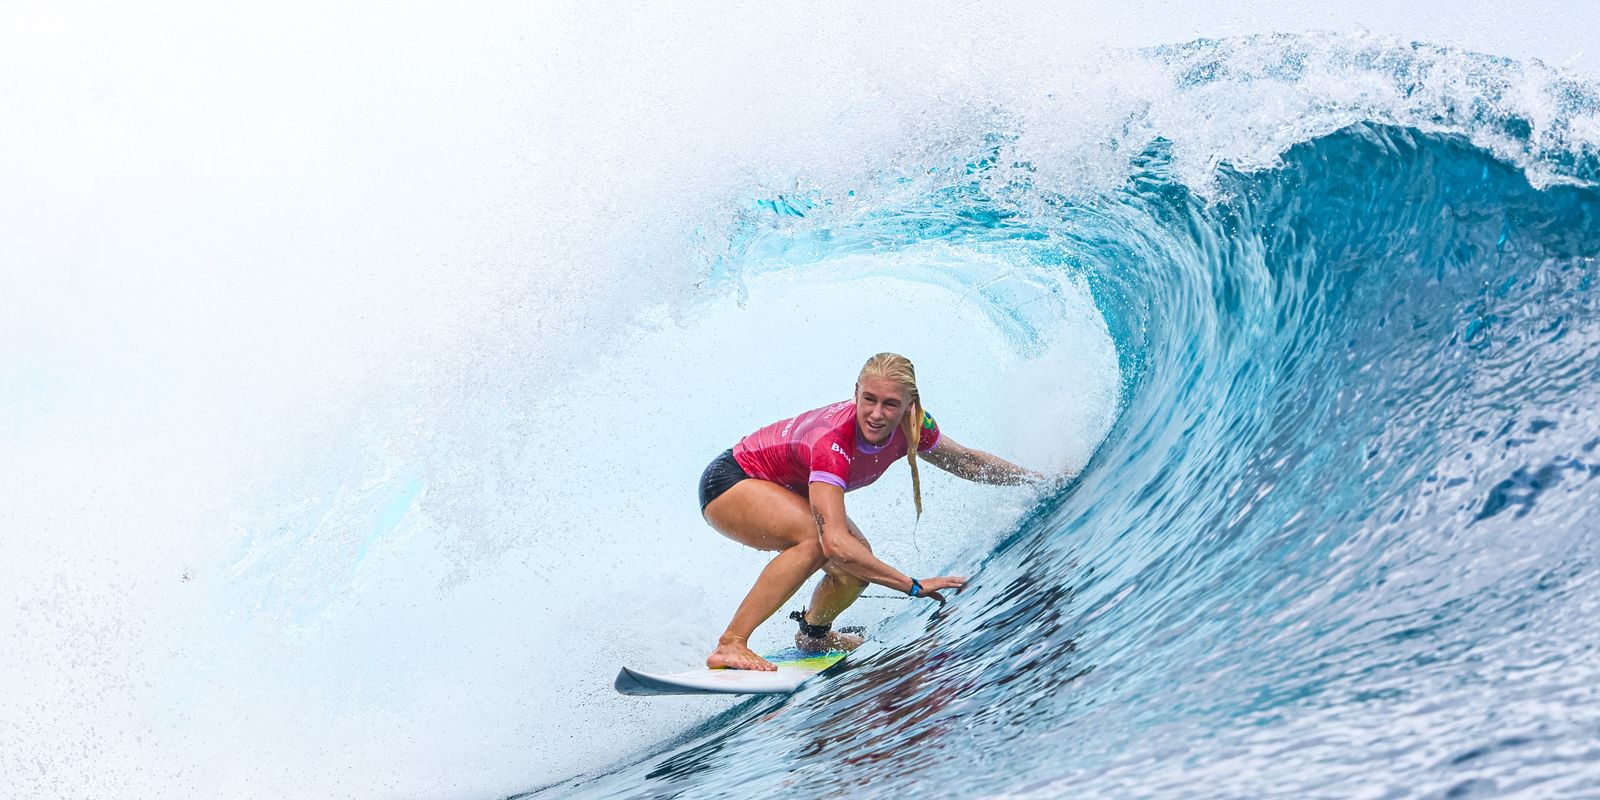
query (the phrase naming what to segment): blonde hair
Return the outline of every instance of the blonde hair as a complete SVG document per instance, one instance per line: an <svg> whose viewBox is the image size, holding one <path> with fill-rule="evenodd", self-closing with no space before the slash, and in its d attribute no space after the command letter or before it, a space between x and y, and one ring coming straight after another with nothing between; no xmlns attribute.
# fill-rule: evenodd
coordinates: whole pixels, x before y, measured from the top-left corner
<svg viewBox="0 0 1600 800"><path fill-rule="evenodd" d="M923 512L917 458L924 414L916 381L914 366L910 360L898 354L883 352L870 357L862 368L857 381L869 377L886 379L899 384L906 390L908 405L900 425L908 445L907 456L912 478L914 501L917 517Z"/></svg>

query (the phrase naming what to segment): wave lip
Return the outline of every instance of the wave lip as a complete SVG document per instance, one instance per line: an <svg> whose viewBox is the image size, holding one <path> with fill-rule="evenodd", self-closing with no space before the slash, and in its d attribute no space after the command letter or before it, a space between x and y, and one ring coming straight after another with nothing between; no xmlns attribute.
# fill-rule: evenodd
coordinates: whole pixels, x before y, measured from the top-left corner
<svg viewBox="0 0 1600 800"><path fill-rule="evenodd" d="M1239 167L1273 166L1283 151L1353 124L1370 123L1464 136L1479 148L1520 167L1536 186L1564 183L1594 184L1600 177L1600 87L1535 60L1525 62L1453 48L1388 38L1326 34L1300 35L1275 34L1156 47L1147 51L1172 80L1178 102L1163 105L1161 115L1178 115L1184 124L1173 137L1192 141L1196 151Z"/></svg>

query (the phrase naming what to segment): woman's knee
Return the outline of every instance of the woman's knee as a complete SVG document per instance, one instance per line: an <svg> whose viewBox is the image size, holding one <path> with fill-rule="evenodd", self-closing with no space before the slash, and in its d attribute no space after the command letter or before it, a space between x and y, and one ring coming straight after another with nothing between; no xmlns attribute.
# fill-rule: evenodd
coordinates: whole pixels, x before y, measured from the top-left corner
<svg viewBox="0 0 1600 800"><path fill-rule="evenodd" d="M812 565L813 570L820 569L829 562L824 552L818 537L813 536L802 540L788 548L803 554Z"/></svg>

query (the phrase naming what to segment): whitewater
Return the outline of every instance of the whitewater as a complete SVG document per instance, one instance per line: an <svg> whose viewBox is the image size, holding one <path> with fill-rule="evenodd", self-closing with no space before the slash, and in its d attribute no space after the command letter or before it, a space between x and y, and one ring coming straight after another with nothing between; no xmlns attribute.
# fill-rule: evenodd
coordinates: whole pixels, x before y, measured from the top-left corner
<svg viewBox="0 0 1600 800"><path fill-rule="evenodd" d="M1212 9L1010 5L804 9L526 4L12 9L0 35L0 690L0 794L9 797L888 797L927 792L984 797L1600 797L1600 593L1594 578L1600 511L1600 57L1588 40L1600 17L1586 5L1425 4L1409 10L1236 2ZM885 349L915 360L924 399L949 436L1033 468L1079 476L1052 489L976 487L927 468L918 520L904 466L847 500L880 557L912 575L971 574L971 587L942 610L874 588L841 620L873 631L841 673L784 698L624 698L609 688L619 664L688 669L700 662L768 556L723 540L700 520L693 487L706 462L757 426L848 396L861 361ZM781 648L792 629L776 620L757 631L756 649Z"/></svg>

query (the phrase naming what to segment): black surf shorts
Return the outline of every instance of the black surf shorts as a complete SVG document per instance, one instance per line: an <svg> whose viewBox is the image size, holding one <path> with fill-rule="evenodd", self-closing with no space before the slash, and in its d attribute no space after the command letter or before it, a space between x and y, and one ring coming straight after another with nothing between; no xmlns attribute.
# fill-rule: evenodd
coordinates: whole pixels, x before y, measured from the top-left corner
<svg viewBox="0 0 1600 800"><path fill-rule="evenodd" d="M737 483L750 478L734 459L731 448L714 459L703 472L699 486L699 497L702 515L708 505Z"/></svg>

